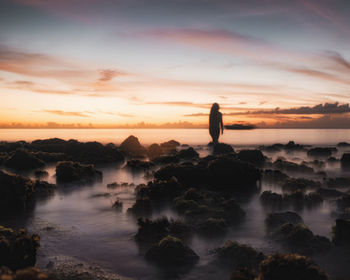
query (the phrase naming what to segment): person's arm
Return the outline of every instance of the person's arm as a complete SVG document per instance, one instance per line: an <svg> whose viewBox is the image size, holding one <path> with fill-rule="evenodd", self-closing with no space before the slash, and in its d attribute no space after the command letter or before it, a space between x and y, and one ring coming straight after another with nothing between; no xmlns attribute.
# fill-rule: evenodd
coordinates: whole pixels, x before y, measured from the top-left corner
<svg viewBox="0 0 350 280"><path fill-rule="evenodd" d="M224 128L223 123L222 114L220 114L220 122L221 130L221 134L223 134Z"/></svg>

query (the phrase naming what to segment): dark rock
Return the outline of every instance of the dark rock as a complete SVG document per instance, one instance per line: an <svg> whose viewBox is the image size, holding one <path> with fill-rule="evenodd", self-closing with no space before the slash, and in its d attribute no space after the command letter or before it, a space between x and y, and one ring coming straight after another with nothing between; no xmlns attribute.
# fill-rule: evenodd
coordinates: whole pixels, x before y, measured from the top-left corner
<svg viewBox="0 0 350 280"><path fill-rule="evenodd" d="M269 152L278 152L282 150L284 150L288 152L300 152L305 151L305 146L303 145L297 144L296 145L294 141L291 141L286 144L274 144L270 146L262 146L258 148Z"/></svg>
<svg viewBox="0 0 350 280"><path fill-rule="evenodd" d="M317 147L310 149L307 153L307 155L310 157L314 157L327 158L331 156L332 154L337 152L337 150L336 148L328 147Z"/></svg>
<svg viewBox="0 0 350 280"><path fill-rule="evenodd" d="M263 253L257 251L253 248L248 245L242 244L228 240L224 245L224 246L215 250L214 250L217 260L223 265L231 267L229 268L236 267L240 267L257 268L259 264L265 257Z"/></svg>
<svg viewBox="0 0 350 280"><path fill-rule="evenodd" d="M269 182L278 183L279 183L283 182L289 178L289 176L282 172L278 170L272 170L268 169L263 171L262 176L263 180L265 180Z"/></svg>
<svg viewBox="0 0 350 280"><path fill-rule="evenodd" d="M61 153L65 152L65 146L67 142L65 140L57 138L50 138L52 139L36 140L31 143L34 148L40 151L41 151L52 153Z"/></svg>
<svg viewBox="0 0 350 280"><path fill-rule="evenodd" d="M335 189L319 188L318 188L316 192L317 193L321 195L322 197L331 198L338 198L346 195L342 192Z"/></svg>
<svg viewBox="0 0 350 280"><path fill-rule="evenodd" d="M46 171L42 170L36 170L34 173L35 177L38 178L42 178L50 176L48 175L50 174Z"/></svg>
<svg viewBox="0 0 350 280"><path fill-rule="evenodd" d="M198 158L199 156L199 154L191 147L189 147L189 148L181 150L177 152L177 156L181 159L191 159Z"/></svg>
<svg viewBox="0 0 350 280"><path fill-rule="evenodd" d="M131 135L122 142L119 147L120 150L131 156L145 156L147 152L145 148L141 145L137 137Z"/></svg>
<svg viewBox="0 0 350 280"><path fill-rule="evenodd" d="M241 150L238 154L238 159L249 162L255 164L260 164L264 162L265 161L265 157L264 156L260 150Z"/></svg>
<svg viewBox="0 0 350 280"><path fill-rule="evenodd" d="M329 178L326 183L327 183L327 187L334 188L343 188L350 187L350 177L337 177L335 178Z"/></svg>
<svg viewBox="0 0 350 280"><path fill-rule="evenodd" d="M217 155L222 154L229 154L234 153L234 150L231 145L223 143L217 143L217 144L213 146L213 154Z"/></svg>
<svg viewBox="0 0 350 280"><path fill-rule="evenodd" d="M17 231L7 228L0 226L0 266L6 266L14 270L25 268L29 266L34 266L36 261L36 255L40 240L38 235L27 235L27 233L24 229Z"/></svg>
<svg viewBox="0 0 350 280"><path fill-rule="evenodd" d="M183 197L179 197L175 199L173 205L175 210L180 213L183 214L187 211L194 211L198 209L199 208L199 204L196 201L192 200L188 200L181 198Z"/></svg>
<svg viewBox="0 0 350 280"><path fill-rule="evenodd" d="M54 184L51 184L45 181L40 180L36 180L34 183L34 188L36 196L37 195L48 195L53 193L57 188L58 187Z"/></svg>
<svg viewBox="0 0 350 280"><path fill-rule="evenodd" d="M40 152L35 152L34 155L39 159L46 163L47 163L62 161L66 160L70 157L63 153L53 153L38 151Z"/></svg>
<svg viewBox="0 0 350 280"><path fill-rule="evenodd" d="M180 144L180 143L174 140L171 140L160 144L161 147L165 153L168 153L174 150L181 145Z"/></svg>
<svg viewBox="0 0 350 280"><path fill-rule="evenodd" d="M283 225L284 224L288 223L295 224L303 223L303 219L296 213L288 211L286 212L274 213L270 213L265 220L265 222L269 230L274 229Z"/></svg>
<svg viewBox="0 0 350 280"><path fill-rule="evenodd" d="M54 280L47 275L47 274L41 271L37 268L31 267L26 268L17 270L15 272L8 268L3 266L4 267L0 267L0 279L3 280L50 280Z"/></svg>
<svg viewBox="0 0 350 280"><path fill-rule="evenodd" d="M270 206L274 208L281 208L283 204L283 196L280 194L275 193L271 191L264 191L260 196L260 198L261 202L265 205Z"/></svg>
<svg viewBox="0 0 350 280"><path fill-rule="evenodd" d="M349 168L350 166L350 153L344 153L341 159L341 166L344 168Z"/></svg>
<svg viewBox="0 0 350 280"><path fill-rule="evenodd" d="M126 168L128 168L132 170L133 171L141 171L150 169L154 167L154 164L151 162L147 161L143 161L136 159L134 160L129 160L126 165Z"/></svg>
<svg viewBox="0 0 350 280"><path fill-rule="evenodd" d="M299 190L305 191L307 189L313 189L317 188L321 186L321 183L316 181L306 179L302 178L288 178L284 183L282 186L282 189L290 191L294 191Z"/></svg>
<svg viewBox="0 0 350 280"><path fill-rule="evenodd" d="M332 228L333 238L333 242L337 245L343 246L347 246L347 248L350 244L350 220L338 219L336 221L336 225Z"/></svg>
<svg viewBox="0 0 350 280"><path fill-rule="evenodd" d="M256 274L254 271L247 268L240 268L236 270L232 273L230 280L255 280Z"/></svg>
<svg viewBox="0 0 350 280"><path fill-rule="evenodd" d="M116 199L113 203L112 207L118 211L122 211L123 203L118 199Z"/></svg>
<svg viewBox="0 0 350 280"><path fill-rule="evenodd" d="M304 164L301 164L301 165L291 162L278 159L272 164L273 168L274 168L287 173L287 174L292 173L297 173L313 175L315 173L314 172L313 168L309 167Z"/></svg>
<svg viewBox="0 0 350 280"><path fill-rule="evenodd" d="M140 243L147 244L157 243L166 236L171 235L182 239L186 239L190 237L193 232L191 227L179 220L169 220L165 217L152 220L142 218L138 219L138 226L139 226L137 234L135 236L136 241Z"/></svg>
<svg viewBox="0 0 350 280"><path fill-rule="evenodd" d="M331 241L327 238L322 236L314 235L312 231L306 226L302 224L298 224L286 223L276 229L272 232L270 236L276 240L282 242L282 244L300 253L307 254L312 254L316 252L323 252L329 250L331 246Z"/></svg>
<svg viewBox="0 0 350 280"><path fill-rule="evenodd" d="M160 145L156 144L153 144L149 146L147 150L147 154L150 159L152 159L162 156L164 154L163 150Z"/></svg>
<svg viewBox="0 0 350 280"><path fill-rule="evenodd" d="M45 164L42 160L38 159L33 153L24 149L18 149L5 160L4 165L9 168L22 170L20 169L33 169L43 167Z"/></svg>
<svg viewBox="0 0 350 280"><path fill-rule="evenodd" d="M165 155L161 156L158 157L154 158L153 158L152 162L156 164L166 164L175 163L179 163L180 160L178 156L174 155Z"/></svg>
<svg viewBox="0 0 350 280"><path fill-rule="evenodd" d="M336 145L339 147L344 148L350 147L350 144L346 142L340 142Z"/></svg>
<svg viewBox="0 0 350 280"><path fill-rule="evenodd" d="M107 184L107 188L114 189L118 187L120 185L116 182L111 183Z"/></svg>
<svg viewBox="0 0 350 280"><path fill-rule="evenodd" d="M223 236L227 233L228 229L228 227L224 219L216 218L210 218L205 221L201 223L199 223L196 227L196 231L197 233L206 237L216 238L219 236Z"/></svg>
<svg viewBox="0 0 350 280"><path fill-rule="evenodd" d="M131 208L130 208L126 211L136 217L150 216L153 212L153 209L151 201L148 197L141 197L143 198L138 198Z"/></svg>
<svg viewBox="0 0 350 280"><path fill-rule="evenodd" d="M96 170L92 164L88 165L81 164L77 162L66 161L62 161L57 163L56 170L56 176L57 182L62 183L76 182L85 184L86 183L92 183L96 181L102 181L102 171Z"/></svg>
<svg viewBox="0 0 350 280"><path fill-rule="evenodd" d="M242 209L238 203L231 199L232 200L227 200L225 201L221 204L224 212L223 215L223 217L227 223L232 224L242 221L246 215L245 211Z"/></svg>
<svg viewBox="0 0 350 280"><path fill-rule="evenodd" d="M344 210L345 210L345 209L350 207L350 194L348 194L343 197L336 200L336 204L339 209Z"/></svg>
<svg viewBox="0 0 350 280"><path fill-rule="evenodd" d="M277 254L269 256L266 260L262 261L259 267L259 274L257 279L262 280L312 280L329 280L329 278L325 272L313 262L310 258L296 254Z"/></svg>
<svg viewBox="0 0 350 280"><path fill-rule="evenodd" d="M324 201L321 195L315 192L307 193L309 194L304 194L302 190L298 190L291 193L292 194L287 194L283 196L283 201L285 205L290 205L290 204L296 208L300 208L307 207L311 208L320 204Z"/></svg>
<svg viewBox="0 0 350 280"><path fill-rule="evenodd" d="M18 211L22 211L28 208L30 204L35 191L33 182L29 179L18 175L10 175L0 170L0 208L2 213L6 213L9 210Z"/></svg>
<svg viewBox="0 0 350 280"><path fill-rule="evenodd" d="M136 192L138 197L148 197L154 202L165 202L173 200L174 198L178 196L182 193L183 189L182 185L180 185L175 177L172 177L166 180L156 180L148 182L148 184L139 186L136 188Z"/></svg>
<svg viewBox="0 0 350 280"><path fill-rule="evenodd" d="M154 245L147 251L145 256L148 261L154 262L159 265L172 266L170 267L183 266L190 266L195 264L199 259L199 257L193 250L183 243L183 241L175 237L169 235L161 240L158 244Z"/></svg>

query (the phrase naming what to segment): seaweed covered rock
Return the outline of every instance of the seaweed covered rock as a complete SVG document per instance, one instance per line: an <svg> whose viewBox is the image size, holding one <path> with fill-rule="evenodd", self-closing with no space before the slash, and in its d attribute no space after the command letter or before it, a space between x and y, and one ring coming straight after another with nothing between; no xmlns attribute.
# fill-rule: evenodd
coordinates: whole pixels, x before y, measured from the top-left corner
<svg viewBox="0 0 350 280"><path fill-rule="evenodd" d="M265 161L265 157L264 156L260 150L241 150L237 155L240 160L249 162L255 164L260 164L264 162Z"/></svg>
<svg viewBox="0 0 350 280"><path fill-rule="evenodd" d="M336 177L334 178L328 178L326 182L327 186L327 187L334 188L343 188L350 187L350 177Z"/></svg>
<svg viewBox="0 0 350 280"><path fill-rule="evenodd" d="M302 178L288 178L281 187L285 190L292 191L300 190L304 191L307 189L313 189L321 187L321 183L320 182Z"/></svg>
<svg viewBox="0 0 350 280"><path fill-rule="evenodd" d="M214 250L214 253L218 262L223 265L230 267L230 268L235 267L242 267L257 268L259 264L265 257L263 253L257 251L249 245L242 244L229 240L225 242L223 247L218 248Z"/></svg>
<svg viewBox="0 0 350 280"><path fill-rule="evenodd" d="M4 165L9 168L21 170L26 169L33 169L42 167L46 164L44 162L36 157L33 152L28 151L24 149L18 149L5 160Z"/></svg>
<svg viewBox="0 0 350 280"><path fill-rule="evenodd" d="M330 157L333 153L337 152L337 149L333 147L316 147L309 150L308 149L307 155L310 157L326 158Z"/></svg>
<svg viewBox="0 0 350 280"><path fill-rule="evenodd" d="M195 264L199 260L199 256L180 239L169 235L161 240L158 244L154 245L147 251L145 255L146 259L159 265L169 266L173 267L182 266L190 266Z"/></svg>
<svg viewBox="0 0 350 280"><path fill-rule="evenodd" d="M298 224L286 223L274 230L270 235L271 237L280 242L284 245L296 251L305 254L312 254L315 252L321 252L329 250L331 246L331 241L327 238L322 236L314 235L312 231L308 227L303 224Z"/></svg>
<svg viewBox="0 0 350 280"><path fill-rule="evenodd" d="M8 268L4 266L0 268L0 279L3 280L51 280L49 279L54 280L45 273L34 267L30 267L22 269L20 269L16 271L15 272Z"/></svg>
<svg viewBox="0 0 350 280"><path fill-rule="evenodd" d="M337 219L336 221L336 225L332 228L333 237L333 241L336 245L347 246L347 247L350 246L350 220L341 219Z"/></svg>
<svg viewBox="0 0 350 280"><path fill-rule="evenodd" d="M83 183L91 183L95 181L98 181L102 180L102 172L94 168L94 165L89 165L81 164L77 162L67 161L57 162L56 171L56 176L57 182L62 183L76 182Z"/></svg>
<svg viewBox="0 0 350 280"><path fill-rule="evenodd" d="M213 154L216 155L225 154L229 154L234 153L234 150L231 145L223 143L218 143L213 146Z"/></svg>
<svg viewBox="0 0 350 280"><path fill-rule="evenodd" d="M339 209L341 210L345 210L345 209L350 207L350 194L348 194L336 200L336 204Z"/></svg>
<svg viewBox="0 0 350 280"><path fill-rule="evenodd" d="M125 152L127 155L139 157L141 156L145 156L147 152L145 148L141 145L137 137L131 135L122 142L119 147L120 151Z"/></svg>
<svg viewBox="0 0 350 280"><path fill-rule="evenodd" d="M174 219L168 220L165 216L157 219L153 220L142 218L138 219L138 231L135 237L136 241L140 243L148 244L157 243L166 236L171 235L182 239L186 239L192 235L193 231L191 227L184 223L180 220L172 220Z"/></svg>
<svg viewBox="0 0 350 280"><path fill-rule="evenodd" d="M35 235L28 235L24 229L18 231L0 226L0 266L5 266L11 269L15 270L23 268L30 266L34 266L36 261L36 256L37 250L39 246L39 236L34 234Z"/></svg>
<svg viewBox="0 0 350 280"><path fill-rule="evenodd" d="M2 213L6 213L9 210L18 211L22 211L28 208L31 202L31 198L33 197L35 190L33 182L29 179L19 175L11 175L4 172L0 170L0 209Z"/></svg>
<svg viewBox="0 0 350 280"><path fill-rule="evenodd" d="M265 181L275 183L281 183L288 179L289 177L288 175L278 170L274 170L269 169L265 170L264 170L262 174L262 179Z"/></svg>
<svg viewBox="0 0 350 280"><path fill-rule="evenodd" d="M335 189L322 188L318 188L316 191L316 193L317 193L323 197L328 198L338 198L342 197L346 195L344 192L339 191Z"/></svg>
<svg viewBox="0 0 350 280"><path fill-rule="evenodd" d="M224 236L228 231L228 226L223 218L209 218L203 222L198 224L196 227L196 232L201 235L207 237L216 238L219 236Z"/></svg>
<svg viewBox="0 0 350 280"><path fill-rule="evenodd" d="M136 217L149 216L152 214L153 210L152 204L150 199L147 197L141 197L143 198L138 198L131 208L128 209L127 212L135 216Z"/></svg>
<svg viewBox="0 0 350 280"><path fill-rule="evenodd" d="M146 185L141 185L136 188L136 192L138 197L148 197L154 202L165 202L169 200L173 200L173 199L181 194L183 190L183 186L179 183L175 177L172 177L166 180L155 180L151 181Z"/></svg>
<svg viewBox="0 0 350 280"><path fill-rule="evenodd" d="M270 213L265 220L265 222L269 230L274 229L283 225L284 224L288 223L295 224L303 223L303 219L297 213L289 211L285 212L282 212Z"/></svg>
<svg viewBox="0 0 350 280"><path fill-rule="evenodd" d="M274 255L268 256L266 260L262 261L259 267L259 274L257 278L259 280L300 280L330 280L327 274L309 258L307 257L296 254L276 254Z"/></svg>
<svg viewBox="0 0 350 280"><path fill-rule="evenodd" d="M180 161L179 157L175 155L162 155L157 157L156 157L152 159L152 162L156 164L163 165L174 163L179 163Z"/></svg>

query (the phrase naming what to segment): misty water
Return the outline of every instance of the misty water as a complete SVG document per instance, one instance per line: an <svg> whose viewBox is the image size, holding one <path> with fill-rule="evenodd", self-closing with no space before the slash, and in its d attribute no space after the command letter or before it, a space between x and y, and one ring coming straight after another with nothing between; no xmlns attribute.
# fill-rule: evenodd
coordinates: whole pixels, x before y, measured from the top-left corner
<svg viewBox="0 0 350 280"><path fill-rule="evenodd" d="M155 266L146 262L134 239L137 228L136 220L131 216L126 214L126 210L135 202L134 190L136 185L147 182L151 178L146 178L144 173L134 174L119 165L95 166L103 172L103 181L87 186L59 187L53 195L36 203L35 208L22 219L11 217L1 222L6 226L12 226L16 228L25 227L31 232L40 234L41 246L38 253L37 266L44 269L49 262L57 263L71 258L98 266L126 277L141 279L169 279L166 273ZM227 239L250 245L266 254L284 250L279 245L266 238L264 219L271 210L260 203L259 194L265 190L281 191L281 186L263 181L260 192L248 197L242 197L239 201L246 214L245 220L240 224L230 229L229 234L222 239L213 238L209 240L194 236L188 245L200 256L200 260L193 269L180 275L178 279L228 279L229 272L212 265L213 256L211 250L223 245ZM0 130L0 140L29 140L56 137L67 139L74 138L83 141L113 142L117 144L131 134L139 137L141 144L148 145L154 142L158 143L172 139L193 146L202 157L209 154L207 130L198 129L183 130L36 130L31 132L24 130ZM338 142L350 140L350 130L253 130L251 131L225 131L222 142L232 144L236 151L249 147L257 147L262 144L283 143L293 140L299 144L309 144L315 146L335 146ZM309 228L316 234L331 238L331 229L334 224L336 208L332 200L327 199L317 207L300 209L284 208L283 211L291 210L300 214ZM317 254L314 258L331 276L343 277L350 274L350 269L346 264L349 259L329 261L329 258ZM280 152L276 153L263 152L272 161L282 156L287 160L299 163L310 160L305 152L293 153ZM327 163L321 168L315 168L315 171L325 171L329 177L350 176L340 168L340 162ZM162 216L177 217L176 213L170 208L153 214L152 218ZM55 165L49 165L46 169L50 175L45 180L55 184ZM123 210L119 212L112 208L112 204L118 197L123 203ZM107 188L108 183L129 183L114 189ZM334 156L339 159L346 149L339 149ZM34 170L22 174L34 179ZM321 181L323 178L313 178Z"/></svg>

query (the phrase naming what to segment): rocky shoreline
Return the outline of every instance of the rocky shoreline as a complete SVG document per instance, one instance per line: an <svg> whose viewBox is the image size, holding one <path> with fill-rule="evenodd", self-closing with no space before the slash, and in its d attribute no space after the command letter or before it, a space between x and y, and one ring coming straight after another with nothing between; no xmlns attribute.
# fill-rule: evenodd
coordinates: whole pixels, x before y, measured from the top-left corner
<svg viewBox="0 0 350 280"><path fill-rule="evenodd" d="M227 234L247 219L247 214L241 203L257 193L260 197L260 203L270 212L266 217L266 241L278 244L283 251L267 255L246 244L239 243L234 240L226 240L222 246L208 253L212 255L212 264L219 269L223 267L230 272L226 279L238 280L313 279L331 279L327 273L311 259L315 256L318 261L321 254L338 255L348 254L350 249L350 176L329 176L323 166L338 164L345 175L350 165L350 155L347 151L350 144L343 142L333 147L310 147L292 142L236 151L230 144L208 145L208 155L202 156L193 148L173 140L144 148L136 137L130 136L117 146L111 143L106 145L96 142L79 142L75 140L50 139L27 142L0 142L0 201L1 217L11 214L19 216L30 213L39 197L48 197L58 190L72 186L76 188L102 181L104 173L97 168L102 164L114 164L147 178L147 183L134 186L136 199L133 205L124 213L133 217L138 228L134 238L142 256L146 261L162 270L168 271L173 278L185 275L202 257L191 248L191 240L195 235L208 240L225 240ZM88 264L76 263L68 257L53 266L49 264L42 272L35 268L37 250L40 244L40 236L0 226L0 275L5 279L126 279L97 267L93 270ZM328 226L333 235L329 238L312 233L299 214L304 209L315 209L326 201L335 204L334 224ZM47 175L45 168L49 164L54 165L56 185L43 181ZM166 217L153 217L153 213L161 213L164 208L169 208L177 215L177 219ZM305 159L292 161L274 154L282 153L289 155L305 154ZM124 203L117 198L111 207L120 212ZM262 191L261 185L266 182L275 186L276 190ZM35 180L22 175L25 170L35 171ZM110 189L118 187L118 182L107 184Z"/></svg>

